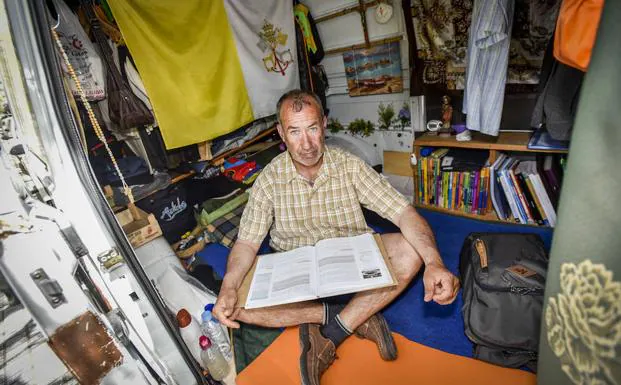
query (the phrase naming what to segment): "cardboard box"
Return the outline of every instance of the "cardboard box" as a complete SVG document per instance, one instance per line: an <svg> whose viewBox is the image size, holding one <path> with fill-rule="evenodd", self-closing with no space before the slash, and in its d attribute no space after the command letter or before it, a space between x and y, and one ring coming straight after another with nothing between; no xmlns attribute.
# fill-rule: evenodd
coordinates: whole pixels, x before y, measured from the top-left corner
<svg viewBox="0 0 621 385"><path fill-rule="evenodd" d="M115 214L124 231L133 247L138 247L148 242L157 237L162 235L162 232L158 223L153 214L150 214L136 207L135 210L135 215L128 209Z"/></svg>

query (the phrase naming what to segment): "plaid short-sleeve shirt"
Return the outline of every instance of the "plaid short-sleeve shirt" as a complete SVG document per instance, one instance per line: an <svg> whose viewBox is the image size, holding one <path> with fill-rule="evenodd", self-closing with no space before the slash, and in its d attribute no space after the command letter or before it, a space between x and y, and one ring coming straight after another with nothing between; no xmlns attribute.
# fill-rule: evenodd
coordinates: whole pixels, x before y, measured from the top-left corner
<svg viewBox="0 0 621 385"><path fill-rule="evenodd" d="M276 250L285 251L304 246L313 245L322 239L358 235L372 231L367 225L362 212L361 205L394 222L402 211L409 203L406 198L397 191L379 174L359 158L339 148L326 147L322 166L313 185L299 175L288 152L284 152L272 160L264 169L256 180L251 190L249 200L241 219L238 238L255 243L261 243L269 230L271 237L270 245Z"/></svg>

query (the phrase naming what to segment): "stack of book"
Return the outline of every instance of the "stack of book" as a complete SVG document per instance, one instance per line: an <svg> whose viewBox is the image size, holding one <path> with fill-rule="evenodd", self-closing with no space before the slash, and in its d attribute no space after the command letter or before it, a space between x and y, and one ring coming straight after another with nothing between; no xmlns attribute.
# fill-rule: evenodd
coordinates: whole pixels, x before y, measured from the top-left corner
<svg viewBox="0 0 621 385"><path fill-rule="evenodd" d="M489 155L487 151L439 148L433 151L427 156L421 158L418 163L418 180L417 203L479 215L485 214L488 210L489 185L490 173L488 159Z"/></svg>
<svg viewBox="0 0 621 385"><path fill-rule="evenodd" d="M526 224L535 224L555 227L557 221L556 210L560 194L560 190L563 174L563 158L557 155L527 156L512 156L501 154L490 167L490 178L491 182L490 189L493 207L500 219Z"/></svg>

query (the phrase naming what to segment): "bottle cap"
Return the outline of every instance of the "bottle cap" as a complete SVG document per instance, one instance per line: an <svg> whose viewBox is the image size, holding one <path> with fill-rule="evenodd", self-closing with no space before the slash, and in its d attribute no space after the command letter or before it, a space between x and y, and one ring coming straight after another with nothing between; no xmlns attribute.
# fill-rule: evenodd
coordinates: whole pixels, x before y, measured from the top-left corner
<svg viewBox="0 0 621 385"><path fill-rule="evenodd" d="M208 311L212 312L214 307L214 304L211 303L206 305L205 306L204 310L207 311Z"/></svg>
<svg viewBox="0 0 621 385"><path fill-rule="evenodd" d="M188 326L191 323L192 319L191 315L189 313L186 309L183 308L177 313L176 317L179 328L184 328Z"/></svg>
<svg viewBox="0 0 621 385"><path fill-rule="evenodd" d="M201 317L203 322L205 322L213 319L212 315L210 311L204 311Z"/></svg>
<svg viewBox="0 0 621 385"><path fill-rule="evenodd" d="M206 336L205 337L204 335L199 337L199 345L203 351L210 348L212 344L211 340Z"/></svg>

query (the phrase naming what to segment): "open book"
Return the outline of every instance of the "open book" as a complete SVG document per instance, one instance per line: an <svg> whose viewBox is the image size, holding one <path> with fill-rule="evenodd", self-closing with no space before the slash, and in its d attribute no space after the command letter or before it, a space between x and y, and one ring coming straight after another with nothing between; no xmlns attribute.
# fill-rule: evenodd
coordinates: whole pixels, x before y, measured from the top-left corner
<svg viewBox="0 0 621 385"><path fill-rule="evenodd" d="M254 266L246 276L238 292L238 306L250 309L284 304L396 285L397 282L393 274L379 235L364 234L359 236L327 239L320 241L314 246L307 246L289 251L258 256Z"/></svg>

